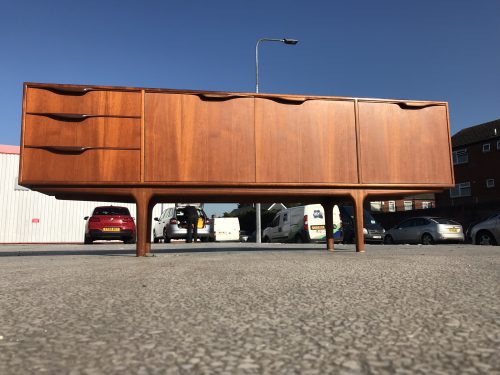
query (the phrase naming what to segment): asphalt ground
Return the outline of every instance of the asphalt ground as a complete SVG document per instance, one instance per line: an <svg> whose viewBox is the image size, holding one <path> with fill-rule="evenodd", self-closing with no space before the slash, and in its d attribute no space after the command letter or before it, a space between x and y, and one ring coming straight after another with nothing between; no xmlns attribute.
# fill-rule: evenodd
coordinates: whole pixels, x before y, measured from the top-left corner
<svg viewBox="0 0 500 375"><path fill-rule="evenodd" d="M0 245L0 374L334 374L500 374L500 248L465 245L402 246L366 245L366 253L355 253L353 245L337 245L334 253L327 252L322 245L241 244L237 243L154 244L154 257L136 258L134 245L104 244L89 245Z"/></svg>

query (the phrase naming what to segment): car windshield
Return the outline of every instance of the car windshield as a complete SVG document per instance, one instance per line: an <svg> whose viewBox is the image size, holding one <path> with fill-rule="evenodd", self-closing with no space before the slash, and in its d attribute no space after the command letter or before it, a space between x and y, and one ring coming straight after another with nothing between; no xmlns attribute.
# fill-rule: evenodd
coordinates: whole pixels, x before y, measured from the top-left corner
<svg viewBox="0 0 500 375"><path fill-rule="evenodd" d="M370 213L366 210L364 210L364 213L363 218L364 222L367 222L372 224L376 224L376 221ZM352 206L344 206L344 208L347 213L350 217L354 219L354 211Z"/></svg>
<svg viewBox="0 0 500 375"><path fill-rule="evenodd" d="M457 225L461 225L459 223L455 221L450 219L440 218L433 218L431 219L439 224Z"/></svg>
<svg viewBox="0 0 500 375"><path fill-rule="evenodd" d="M124 207L98 207L94 209L93 215L119 215L130 216L130 213L128 209Z"/></svg>

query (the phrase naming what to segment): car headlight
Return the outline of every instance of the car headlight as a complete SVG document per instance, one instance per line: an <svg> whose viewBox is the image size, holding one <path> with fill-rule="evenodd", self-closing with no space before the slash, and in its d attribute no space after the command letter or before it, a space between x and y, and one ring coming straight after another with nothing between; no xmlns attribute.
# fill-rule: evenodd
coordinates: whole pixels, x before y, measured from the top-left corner
<svg viewBox="0 0 500 375"><path fill-rule="evenodd" d="M363 228L363 232L364 234L368 234L368 230L365 228Z"/></svg>

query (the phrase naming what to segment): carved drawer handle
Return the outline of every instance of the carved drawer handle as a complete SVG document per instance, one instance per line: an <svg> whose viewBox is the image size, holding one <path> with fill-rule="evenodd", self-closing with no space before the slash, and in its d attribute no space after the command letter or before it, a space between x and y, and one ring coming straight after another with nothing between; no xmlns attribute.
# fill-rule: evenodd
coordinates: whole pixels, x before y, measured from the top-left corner
<svg viewBox="0 0 500 375"><path fill-rule="evenodd" d="M412 102L399 102L397 103L396 103L400 108L405 109L412 109L416 110L434 106L439 106L443 104L436 103Z"/></svg>
<svg viewBox="0 0 500 375"><path fill-rule="evenodd" d="M284 97L264 96L258 96L261 98L271 100L276 102L279 103L283 104L300 105L307 101L312 99L310 99L305 97Z"/></svg>
<svg viewBox="0 0 500 375"><path fill-rule="evenodd" d="M246 97L242 95L232 94L228 95L212 93L200 93L196 94L193 94L197 96L202 100L207 101L225 101L239 98L243 98Z"/></svg>
<svg viewBox="0 0 500 375"><path fill-rule="evenodd" d="M72 122L79 122L83 121L88 118L97 117L101 117L98 115L81 114L59 113L28 113L28 114L48 117L56 120L60 120Z"/></svg>
<svg viewBox="0 0 500 375"><path fill-rule="evenodd" d="M46 150L51 152L65 154L80 154L88 150L93 149L93 147L81 147L75 146L77 147L69 146L44 146L40 147L36 147L38 148Z"/></svg>
<svg viewBox="0 0 500 375"><path fill-rule="evenodd" d="M97 89L89 87L38 87L36 88L47 90L53 92L57 94L73 96L82 96L91 91L96 91Z"/></svg>

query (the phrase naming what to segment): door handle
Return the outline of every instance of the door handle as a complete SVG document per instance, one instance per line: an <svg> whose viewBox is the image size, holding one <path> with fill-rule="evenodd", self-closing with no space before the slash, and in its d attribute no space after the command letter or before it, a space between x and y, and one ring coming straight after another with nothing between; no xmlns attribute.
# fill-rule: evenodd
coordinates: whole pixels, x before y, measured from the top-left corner
<svg viewBox="0 0 500 375"><path fill-rule="evenodd" d="M82 114L60 113L33 113L29 112L26 114L32 115L48 117L57 120L61 120L71 122L81 122L88 118L97 117L104 117L102 116L86 114Z"/></svg>
<svg viewBox="0 0 500 375"><path fill-rule="evenodd" d="M39 113L27 112L28 115L43 116L48 117L56 120L60 120L70 122L81 122L89 118L103 117L124 118L141 118L141 116L124 116L108 115L88 114L84 114L62 113Z"/></svg>
<svg viewBox="0 0 500 375"><path fill-rule="evenodd" d="M278 103L284 104L295 105L300 105L307 101L312 99L310 99L305 97L295 97L275 96L257 96L256 99L260 98L274 101Z"/></svg>
<svg viewBox="0 0 500 375"><path fill-rule="evenodd" d="M53 92L57 94L73 96L82 96L91 91L94 91L99 90L91 87L53 87L47 86L49 87L35 87L35 88L47 90Z"/></svg>
<svg viewBox="0 0 500 375"><path fill-rule="evenodd" d="M93 147L82 147L74 146L76 147L70 146L42 146L40 147L33 147L36 148L43 149L51 152L63 154L80 154L86 151L92 149L96 149Z"/></svg>
<svg viewBox="0 0 500 375"><path fill-rule="evenodd" d="M396 104L402 109L417 110L429 107L437 106L441 106L443 104L438 103L420 102L398 102L394 104Z"/></svg>
<svg viewBox="0 0 500 375"><path fill-rule="evenodd" d="M225 101L239 98L243 98L247 97L247 96L235 94L229 94L207 93L198 93L193 95L198 96L201 100L206 101Z"/></svg>

